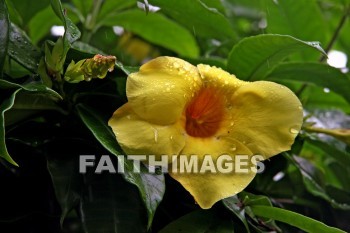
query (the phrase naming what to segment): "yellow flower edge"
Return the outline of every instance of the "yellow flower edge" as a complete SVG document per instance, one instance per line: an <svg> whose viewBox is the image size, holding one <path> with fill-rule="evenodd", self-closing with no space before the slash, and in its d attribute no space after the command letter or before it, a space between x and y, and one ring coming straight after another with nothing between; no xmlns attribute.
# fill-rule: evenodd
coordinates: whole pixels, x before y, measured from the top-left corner
<svg viewBox="0 0 350 233"><path fill-rule="evenodd" d="M222 69L201 64L194 66L184 60L172 57L158 57L141 66L139 72L130 74L127 80L127 90L128 103L117 109L109 121L110 126L123 150L129 155L168 155L171 163L171 155L197 155L199 159L199 164L203 162L205 156L210 155L215 162L222 155L228 155L234 162L238 155L260 155L265 159L290 149L301 127L303 119L302 105L293 92L286 87L276 83L264 81L248 82L242 81ZM200 207L205 209L210 208L219 200L236 194L243 190L254 178L256 172L250 171L246 173L181 173L170 170L169 174L188 190Z"/></svg>

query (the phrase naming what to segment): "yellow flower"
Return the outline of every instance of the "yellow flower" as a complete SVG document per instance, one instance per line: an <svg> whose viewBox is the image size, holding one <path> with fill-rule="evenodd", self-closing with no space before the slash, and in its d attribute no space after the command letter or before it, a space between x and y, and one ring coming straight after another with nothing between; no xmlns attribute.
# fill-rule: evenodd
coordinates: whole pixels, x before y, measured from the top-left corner
<svg viewBox="0 0 350 233"><path fill-rule="evenodd" d="M181 59L170 57L159 57L144 64L137 73L130 74L127 81L127 92L128 102L117 110L109 121L119 143L127 155L133 155L164 155L198 155L200 162L204 162L206 155L210 155L216 161L222 155L229 155L234 162L238 155L261 155L266 159L281 152L289 150L301 127L303 117L301 104L297 97L287 88L276 83L264 81L248 82L242 81L221 69L202 64L194 66ZM187 173L175 172L169 168L169 174L186 188L202 208L209 208L217 201L235 194L241 191L251 182L255 175L253 170L246 173ZM249 162L248 165L256 165Z"/></svg>

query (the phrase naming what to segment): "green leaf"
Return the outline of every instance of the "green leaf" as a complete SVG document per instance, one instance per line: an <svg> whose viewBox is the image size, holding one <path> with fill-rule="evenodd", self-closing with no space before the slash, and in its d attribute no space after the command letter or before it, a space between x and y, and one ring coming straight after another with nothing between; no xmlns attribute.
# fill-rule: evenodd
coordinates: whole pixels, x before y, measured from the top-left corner
<svg viewBox="0 0 350 233"><path fill-rule="evenodd" d="M72 1L74 4L85 17L89 14L90 11L93 6L94 1L92 0L72 0Z"/></svg>
<svg viewBox="0 0 350 233"><path fill-rule="evenodd" d="M248 233L250 233L249 227L245 215L245 210L243 207L243 203L241 203L237 196L233 196L222 200L223 203L226 208L228 209L238 217L244 225L245 228Z"/></svg>
<svg viewBox="0 0 350 233"><path fill-rule="evenodd" d="M127 0L129 1L121 0L106 0L104 1L98 16L97 21L100 21L104 19L105 17L113 15L122 10L128 8L132 6L136 6L136 0Z"/></svg>
<svg viewBox="0 0 350 233"><path fill-rule="evenodd" d="M295 52L306 51L316 51L325 55L327 55L320 46L318 42L305 42L287 35L283 35L265 34L266 35L261 35L249 37L242 40L232 48L228 58L227 68L231 73L236 75L239 79L248 80L257 80L262 79L269 70L284 59Z"/></svg>
<svg viewBox="0 0 350 233"><path fill-rule="evenodd" d="M50 2L49 0L33 0L29 1L17 0L11 0L12 3L18 14L21 16L23 24L19 25L23 28L25 28L26 24L30 21L32 17L36 15L36 13L40 11L48 6Z"/></svg>
<svg viewBox="0 0 350 233"><path fill-rule="evenodd" d="M146 232L146 213L135 187L123 180L120 174L105 173L99 174L94 172L94 169L87 169L87 173L79 173L79 157L70 150L66 151L62 157L62 153L57 152L57 147L61 144L51 145L51 151L47 154L48 164L48 168L53 181L56 197L62 209L61 222L62 226L66 217L73 209L77 209L81 218L82 226L85 232L97 233L104 232L116 232L120 233L139 232ZM82 145L77 141L71 139L70 142L63 142L68 148L74 146L81 148Z"/></svg>
<svg viewBox="0 0 350 233"><path fill-rule="evenodd" d="M148 227L150 227L157 207L163 197L165 190L164 175L159 175L149 174L143 171L137 172L133 171L133 162L124 158L122 150L117 142L114 134L109 126L108 126L106 121L94 111L86 106L79 104L77 108L79 115L85 124L93 134L98 141L110 152L117 157L120 163L124 163L125 172L123 174L124 178L129 182L137 186L141 195L143 201L146 207L148 215Z"/></svg>
<svg viewBox="0 0 350 233"><path fill-rule="evenodd" d="M302 180L307 190L312 194L317 197L319 197L329 202L333 207L344 210L350 210L350 204L344 203L339 203L327 194L326 190L317 182L314 179L311 175L307 173L301 165L292 157L286 153L284 153L284 156L290 161L291 161L294 166L298 168L299 171L302 176Z"/></svg>
<svg viewBox="0 0 350 233"><path fill-rule="evenodd" d="M11 95L9 98L4 100L0 105L0 152L0 157L1 157L13 165L18 166L18 164L12 159L7 150L5 139L5 118L4 116L5 112L9 110L14 104L15 99L16 95L21 89L22 88L17 88ZM0 81L0 89L3 89L1 83Z"/></svg>
<svg viewBox="0 0 350 233"><path fill-rule="evenodd" d="M341 164L348 166L350 165L350 154L335 147L337 145L331 146L333 145L329 144L326 142L318 140L306 139L307 142L326 152L328 156L332 157Z"/></svg>
<svg viewBox="0 0 350 233"><path fill-rule="evenodd" d="M5 60L7 52L9 39L10 25L9 18L6 5L5 0L0 0L0 55L1 53L0 60L0 77L2 77L2 73Z"/></svg>
<svg viewBox="0 0 350 233"><path fill-rule="evenodd" d="M82 197L80 208L82 215L83 228L85 232L97 233L106 232L131 233L131 232L146 233L147 220L142 201L140 199L137 190L134 186L127 182L118 174L86 174L85 194Z"/></svg>
<svg viewBox="0 0 350 233"><path fill-rule="evenodd" d="M114 26L121 26L132 32L157 45L162 46L175 52L182 56L196 58L199 54L199 49L194 37L190 32L173 21L165 17L159 13L151 13L147 14L143 11L137 9L133 10L128 10L115 15L109 15L105 17L103 21L99 22L101 25Z"/></svg>
<svg viewBox="0 0 350 233"><path fill-rule="evenodd" d="M50 30L53 25L61 25L63 24L59 18L55 15L51 6L48 6L48 7L37 13L31 20L28 25L29 31L29 35L33 43L36 44L47 35L50 33Z"/></svg>
<svg viewBox="0 0 350 233"><path fill-rule="evenodd" d="M70 47L73 42L80 38L81 34L79 30L75 24L67 17L63 10L60 0L51 0L51 6L55 13L61 20L63 23L65 28L65 32L63 37L64 39L63 46L62 57L65 57Z"/></svg>
<svg viewBox="0 0 350 233"><path fill-rule="evenodd" d="M266 15L267 19L267 29L268 33L288 35L298 38L305 41L320 41L322 45L326 45L327 26L317 2L314 0L300 0L296 1L292 0L274 1L267 1L265 0L266 8L268 12ZM315 58L315 54L311 54L306 52L302 52L302 56L306 61L310 56ZM310 20L310 16L312 16L312 20Z"/></svg>
<svg viewBox="0 0 350 233"><path fill-rule="evenodd" d="M323 223L313 219L291 211L274 207L257 205L252 205L254 206L250 206L255 215L266 218L270 218L279 221L283 222L296 227L307 232L328 233L345 233L345 231L332 227L327 226Z"/></svg>
<svg viewBox="0 0 350 233"><path fill-rule="evenodd" d="M316 63L282 63L269 72L266 76L266 80L281 81L296 81L319 86L324 88L328 88L336 93L340 95L350 103L350 92L347 90L350 85L350 79L343 73L338 69L330 66L326 64Z"/></svg>
<svg viewBox="0 0 350 233"><path fill-rule="evenodd" d="M154 5L158 6L162 9L160 11L169 16L184 26L188 28L195 36L220 39L224 38L235 39L236 36L229 22L226 17L219 12L216 8L209 8L206 4L199 0L170 0L166 1L160 0L150 0L149 2Z"/></svg>
<svg viewBox="0 0 350 233"><path fill-rule="evenodd" d="M234 233L233 223L227 220L221 218L211 210L199 210L190 213L172 222L160 231L158 233L176 233L180 232L189 233L208 233L206 232L215 233Z"/></svg>
<svg viewBox="0 0 350 233"><path fill-rule="evenodd" d="M28 37L25 33L24 31L23 31L15 25L11 23L10 32L10 39L9 43L8 52L7 50L9 56L31 72L35 73L38 67L40 58L41 56L40 51L33 45Z"/></svg>

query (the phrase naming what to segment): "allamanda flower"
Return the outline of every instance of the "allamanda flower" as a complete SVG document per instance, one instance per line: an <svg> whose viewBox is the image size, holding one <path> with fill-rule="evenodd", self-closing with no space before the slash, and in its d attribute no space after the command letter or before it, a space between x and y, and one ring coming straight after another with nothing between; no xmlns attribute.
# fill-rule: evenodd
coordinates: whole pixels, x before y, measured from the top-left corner
<svg viewBox="0 0 350 233"><path fill-rule="evenodd" d="M127 90L128 103L117 109L109 121L119 143L127 155L153 155L157 156L166 155L170 156L175 155L198 156L199 162L203 162L208 154L216 161L221 155L228 155L234 162L238 155L261 155L265 159L284 151L289 150L302 125L302 109L300 101L289 89L276 83L264 81L248 82L242 81L221 69L202 64L194 66L183 60L171 57L159 57L141 66L139 72L130 74L127 80ZM255 175L254 169L244 173L231 172L227 173L214 173L210 172L198 173L174 172L171 168L168 173L186 188L202 208L209 208L217 201L235 194L241 191L251 182Z"/></svg>

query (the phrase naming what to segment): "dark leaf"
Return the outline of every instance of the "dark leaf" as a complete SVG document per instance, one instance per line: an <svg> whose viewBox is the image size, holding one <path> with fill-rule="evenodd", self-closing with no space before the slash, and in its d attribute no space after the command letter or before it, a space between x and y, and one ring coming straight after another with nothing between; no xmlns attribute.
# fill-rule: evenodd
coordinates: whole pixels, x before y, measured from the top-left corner
<svg viewBox="0 0 350 233"><path fill-rule="evenodd" d="M104 119L95 111L81 104L76 107L81 118L85 124L93 134L98 141L110 152L117 157L120 163L124 164L125 171L123 174L124 178L129 182L137 186L143 201L147 209L148 217L148 228L151 224L156 210L163 197L165 190L164 176L162 175L149 174L143 171L134 172L133 162L127 159L123 156L123 152L117 142L113 132Z"/></svg>
<svg viewBox="0 0 350 233"><path fill-rule="evenodd" d="M305 51L316 51L320 53L325 54L318 42L305 42L287 35L264 34L256 36L249 37L242 40L233 47L228 58L227 68L232 74L236 75L239 79L248 80L259 80L263 78L267 72L277 64L290 55L296 52Z"/></svg>

